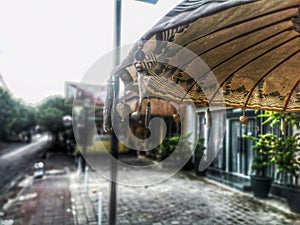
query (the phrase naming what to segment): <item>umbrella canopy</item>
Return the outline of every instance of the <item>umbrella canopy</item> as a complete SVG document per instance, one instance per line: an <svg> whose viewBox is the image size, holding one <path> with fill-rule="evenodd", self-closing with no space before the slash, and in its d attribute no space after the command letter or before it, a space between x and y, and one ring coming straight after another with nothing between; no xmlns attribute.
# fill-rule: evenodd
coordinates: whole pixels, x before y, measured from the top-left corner
<svg viewBox="0 0 300 225"><path fill-rule="evenodd" d="M163 96L167 96L164 79L168 79L180 85L184 92L178 90L172 97L178 100L183 99L187 94L196 105L201 106L224 103L229 107L260 109L290 112L300 112L300 15L299 10L300 0L224 0L220 1L214 0L186 0L171 11L143 36L142 41L146 54L144 66L148 69L149 74L157 78L149 84L148 92L159 93ZM197 56L184 61L182 69L172 66L181 60L180 49L174 49L170 52L170 46L161 44L157 41L164 41L178 45L193 52ZM125 70L120 76L126 82L137 79L135 69L132 65L137 48L134 48L125 62ZM198 61L200 57L205 62L209 70L192 71L198 75L193 77L187 72L189 67ZM207 78L207 74L213 72L218 85L212 85ZM163 57L165 63L159 63L159 59ZM151 48L147 48L147 43L151 43ZM224 96L218 95L219 90Z"/></svg>

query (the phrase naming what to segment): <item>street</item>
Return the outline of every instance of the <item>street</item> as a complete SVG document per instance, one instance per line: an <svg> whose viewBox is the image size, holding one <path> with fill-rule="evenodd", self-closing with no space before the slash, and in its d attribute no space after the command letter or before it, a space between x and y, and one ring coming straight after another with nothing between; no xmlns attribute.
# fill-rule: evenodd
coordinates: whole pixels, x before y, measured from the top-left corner
<svg viewBox="0 0 300 225"><path fill-rule="evenodd" d="M4 200L6 192L17 182L32 169L33 165L36 161L40 160L42 156L45 151L48 139L49 136L45 134L39 137L33 139L32 143L26 144L15 144L9 145L5 148L0 151L0 178L1 176L0 183L0 204Z"/></svg>
<svg viewBox="0 0 300 225"><path fill-rule="evenodd" d="M166 181L153 185L136 187L122 185L118 185L117 194L117 224L124 225L170 225L175 224L206 225L229 225L233 224L246 225L300 225L300 216L289 212L287 205L283 200L272 197L262 200L253 197L251 193L245 193L217 183L205 177L194 176L193 170L178 173ZM45 176L41 179L32 180L32 176L27 177L27 187L11 202L10 206L3 210L3 221L12 222L16 225L32 224L41 225L45 224L86 225L98 225L99 193L102 194L101 206L102 210L102 225L108 224L109 208L110 182L98 174L90 168L88 174L80 173L75 167L73 158L65 152L55 152L51 151L45 160ZM156 171L149 171L143 175L147 176Z"/></svg>

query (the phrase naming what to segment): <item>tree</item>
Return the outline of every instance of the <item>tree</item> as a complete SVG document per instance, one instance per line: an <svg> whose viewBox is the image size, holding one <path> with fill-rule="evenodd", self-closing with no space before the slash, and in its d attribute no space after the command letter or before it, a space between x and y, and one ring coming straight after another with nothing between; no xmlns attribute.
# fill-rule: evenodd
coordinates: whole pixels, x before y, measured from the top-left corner
<svg viewBox="0 0 300 225"><path fill-rule="evenodd" d="M52 133L57 140L58 136L58 132L64 130L63 122L62 119L64 115L71 115L72 111L71 107L67 106L65 103L65 99L62 97L58 96L54 96L45 100L43 103L38 106L38 120L39 124Z"/></svg>
<svg viewBox="0 0 300 225"><path fill-rule="evenodd" d="M34 107L27 105L16 99L12 97L10 93L0 88L0 97L1 95L0 102L0 140L7 140L8 135L13 132L16 134L23 132L29 132L31 128L35 126L37 123L36 115L36 111Z"/></svg>
<svg viewBox="0 0 300 225"><path fill-rule="evenodd" d="M55 133L63 129L62 118L64 114L60 109L52 107L48 107L41 110L40 109L39 116L39 124L43 126L49 131L53 133Z"/></svg>
<svg viewBox="0 0 300 225"><path fill-rule="evenodd" d="M1 94L0 103L0 133L1 139L3 139L5 140L10 130L10 120L12 119L11 117L13 114L13 102L9 93L6 91L0 88L0 96Z"/></svg>

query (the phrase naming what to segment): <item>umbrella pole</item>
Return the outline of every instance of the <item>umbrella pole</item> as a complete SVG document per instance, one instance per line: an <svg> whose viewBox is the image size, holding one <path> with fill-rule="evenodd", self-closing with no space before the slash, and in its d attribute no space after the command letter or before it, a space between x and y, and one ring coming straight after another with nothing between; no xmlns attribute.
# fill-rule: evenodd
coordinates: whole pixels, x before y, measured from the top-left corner
<svg viewBox="0 0 300 225"><path fill-rule="evenodd" d="M110 185L109 218L109 225L116 225L117 203L117 182L116 184L117 176L117 164L116 159L118 159L118 140L115 133L112 128L111 145L111 153L114 158L111 162L111 180ZM120 51L121 27L121 0L115 0L115 19L114 24L115 22L114 39L114 53L113 57L114 62L114 66L118 66L120 62ZM113 105L113 112L116 108L119 90L119 79L114 74L113 81L114 95L113 100L114 104ZM115 118L115 111L113 114Z"/></svg>
<svg viewBox="0 0 300 225"><path fill-rule="evenodd" d="M121 33L121 12L122 7L121 0L115 0L114 8L115 14L114 29L114 51L113 58L115 67L120 64L120 55ZM113 159L111 162L111 175L110 196L109 219L109 225L116 225L117 201L117 186L116 182L117 178L117 161ZM113 82L114 93L113 104L113 116L116 116L115 110L118 103L119 85L119 79L114 73ZM112 128L111 149L111 153L114 158L118 160L118 140L113 129ZM141 0L139 1L148 2L156 5L157 1L155 0L150 2L146 0Z"/></svg>

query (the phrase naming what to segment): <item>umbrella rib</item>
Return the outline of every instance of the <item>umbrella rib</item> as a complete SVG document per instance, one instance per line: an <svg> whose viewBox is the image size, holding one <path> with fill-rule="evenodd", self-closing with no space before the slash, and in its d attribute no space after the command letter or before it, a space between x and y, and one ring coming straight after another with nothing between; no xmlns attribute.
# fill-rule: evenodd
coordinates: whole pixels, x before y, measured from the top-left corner
<svg viewBox="0 0 300 225"><path fill-rule="evenodd" d="M264 75L260 78L252 88L250 92L251 93L249 93L244 105L244 108L246 108L249 101L251 97L251 96L255 89L261 81L273 71L288 60L299 53L300 51L300 50L297 50L297 51L293 53L287 57L285 58L279 63L272 68Z"/></svg>
<svg viewBox="0 0 300 225"><path fill-rule="evenodd" d="M235 73L236 73L246 66L265 55L279 47L292 41L300 37L298 35L289 39L284 42L280 43L277 45L273 47L267 51L266 51L254 58L244 64L238 68L223 81L218 89L214 94L210 102L213 100L217 93L221 88L229 79L233 77ZM213 68L211 69L213 70L217 68L219 66L227 61L228 60L224 61ZM239 54L235 55L236 56Z"/></svg>
<svg viewBox="0 0 300 225"><path fill-rule="evenodd" d="M245 33L239 35L235 37L221 43L208 49L204 51L200 54L197 56L200 56L208 52L225 44L235 40L246 36L250 34L255 33L259 31L272 26L275 25L285 22L291 19L289 18L287 19L283 19L272 23L256 29L254 30L249 31ZM278 32L278 34L284 32L288 30L290 30L293 28L288 28L286 29L285 29L280 32Z"/></svg>
<svg viewBox="0 0 300 225"><path fill-rule="evenodd" d="M200 56L210 51L223 45L224 44L228 43L237 39L264 29L272 26L275 25L291 20L291 17L287 18L272 22L271 24L268 24L264 26L251 31L249 31L243 34L241 34L236 37L232 38L217 45L208 49L201 53L196 56ZM236 55L240 54L243 51L265 41L282 33L293 29L292 25L291 27L287 28L276 33L248 47L240 52L236 53ZM186 44L182 47L186 47L189 44L196 40L198 40L204 37L217 32L221 31L221 30L229 28L229 27L230 26L226 26L208 34L204 36L194 40L193 41ZM234 24L237 25L238 25L249 21L258 18L259 16L258 16L247 20L242 21L239 23ZM292 6L290 7L284 8L280 10L272 11L274 12L283 11L286 9L294 8L294 6ZM196 57L188 61L182 66L184 66L188 64L196 58ZM262 17L266 15L267 14L262 14L260 17ZM229 60L233 57L235 57L235 55L227 59ZM222 64L223 62L217 65L216 66L216 67ZM234 25L233 23L232 25L230 25L232 28ZM270 14L272 13L271 11Z"/></svg>
<svg viewBox="0 0 300 225"><path fill-rule="evenodd" d="M210 104L218 92L225 82L229 79L237 72L241 69L257 59L261 57L271 51L279 47L292 41L297 38L299 38L298 34L297 36L294 37L289 39L286 41L277 45L265 52L259 55L253 59L243 65L236 70L228 77L222 83L218 89L214 94L210 102ZM253 47L258 44L262 43L270 38L271 37L268 37L264 39L240 51L224 61L221 62L215 66L211 68L212 69L203 75L206 75L210 73L210 72L228 61L233 58L245 51ZM283 33L291 29L287 29L282 31L281 31L271 36L272 37L274 37ZM186 94L188 94L193 87L198 83L196 82L188 89Z"/></svg>
<svg viewBox="0 0 300 225"><path fill-rule="evenodd" d="M286 111L286 109L288 105L293 93L299 84L300 80L299 78L298 80L295 84L291 90L290 94L288 96L284 106L283 111Z"/></svg>
<svg viewBox="0 0 300 225"><path fill-rule="evenodd" d="M292 30L292 28L291 27L284 29L272 35L265 38L260 41L253 44L235 54L226 60L229 60L239 54L246 50L247 50L258 44L262 43L267 40L271 38L281 34L288 31ZM223 45L236 39L247 35L253 32L254 33L261 29L257 29L255 30L241 35L231 39L218 45L211 48L205 51L188 61L183 66L187 65L189 63L195 59L196 58L210 51ZM214 67L213 66L213 70L216 66L217 67L226 61L220 63ZM267 27L267 26L263 27L261 28L263 29ZM284 21L278 21L280 23ZM274 24L276 24L275 22Z"/></svg>
<svg viewBox="0 0 300 225"><path fill-rule="evenodd" d="M212 12L208 13L195 13L196 10L200 8L204 5L206 5L206 3L192 9L188 10L181 10L179 9L176 13L176 9L184 7L185 2L190 2L189 0L185 0L174 8L173 10L168 13L167 13L165 17L160 21L147 33L142 37L142 40L148 40L153 36L158 34L160 35L168 30L178 29L182 31L184 29L180 29L187 27L192 23L196 21L200 18L202 18L210 16L226 10L227 9L236 7L242 4L240 3L234 3L229 6L230 7L220 8L216 10L209 10ZM187 19L179 19L176 17L182 13L188 12L186 11L190 11L190 15L186 15ZM247 0L242 3L243 4L250 4L258 0ZM170 20L173 20L176 19L175 23L170 22ZM168 19L163 20L166 16ZM171 34L175 36L176 33ZM221 0L220 2L224 2L225 1ZM167 38L163 40L167 40L169 38ZM164 25L162 26L157 26L159 25Z"/></svg>
<svg viewBox="0 0 300 225"><path fill-rule="evenodd" d="M241 24L246 23L253 20L266 16L277 13L283 11L288 10L294 8L298 8L299 6L299 4L295 5L294 5L287 7L283 8L273 11L266 13L250 18L233 23L218 29L204 35L193 40L189 42L182 46L185 47L189 44L195 41L211 35L218 32ZM292 17L285 19L285 20L289 20L293 18ZM281 21L278 22L282 21L284 20L279 20ZM200 17L199 19L201 19Z"/></svg>

